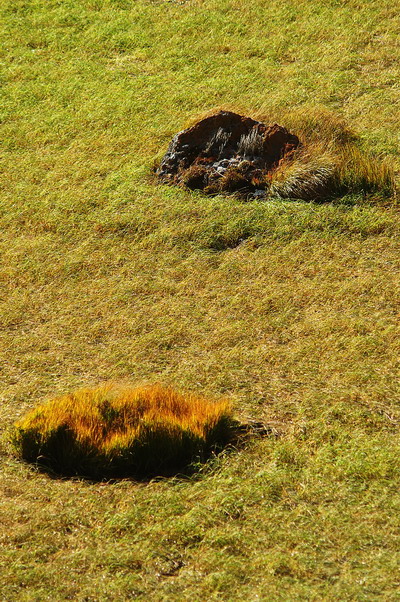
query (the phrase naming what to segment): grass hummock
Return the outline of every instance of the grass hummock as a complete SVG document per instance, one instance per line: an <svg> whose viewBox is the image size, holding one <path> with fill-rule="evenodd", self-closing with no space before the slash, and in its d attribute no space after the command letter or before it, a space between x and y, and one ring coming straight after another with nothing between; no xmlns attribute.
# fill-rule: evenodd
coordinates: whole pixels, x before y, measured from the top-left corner
<svg viewBox="0 0 400 602"><path fill-rule="evenodd" d="M355 195L373 202L395 200L396 188L394 165L390 159L377 156L361 148L359 136L339 117L330 111L315 109L307 112L297 111L288 112L283 117L290 127L299 137L302 143L296 151L280 161L276 169L270 174L268 191L270 198L323 202Z"/></svg>
<svg viewBox="0 0 400 602"><path fill-rule="evenodd" d="M214 402L192 394L180 394L172 389L159 386L124 387L106 384L95 388L78 390L40 405L16 423L12 437L13 444L19 456L60 475L71 476L77 475L97 479L128 476L145 477L160 475L170 475L187 468L191 463L205 460L212 452L222 448L230 440L234 423L229 402L224 401Z"/></svg>

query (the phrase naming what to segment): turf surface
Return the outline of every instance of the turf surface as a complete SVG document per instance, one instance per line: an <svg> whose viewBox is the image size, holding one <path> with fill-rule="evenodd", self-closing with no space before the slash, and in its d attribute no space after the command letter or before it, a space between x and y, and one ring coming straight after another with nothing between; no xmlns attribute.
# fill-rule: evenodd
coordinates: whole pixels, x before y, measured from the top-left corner
<svg viewBox="0 0 400 602"><path fill-rule="evenodd" d="M398 171L399 33L398 8L388 0L309 1L213 0L180 2L113 0L2 0L0 8L1 141L0 206L1 417L0 529L1 595L2 600L397 600L399 588L399 409L400 219L394 198L374 204L359 197L326 204L278 201L245 203L222 196L211 198L154 183L150 173L173 134L212 108L230 109L262 119L278 119L287 112L326 112L343 117L360 136L361 148L392 158ZM273 435L221 456L201 470L198 479L155 481L147 485L124 481L113 484L51 479L10 457L6 429L42 399L107 380L127 382L160 382L205 395L230 397L239 418L261 420L273 426Z"/></svg>

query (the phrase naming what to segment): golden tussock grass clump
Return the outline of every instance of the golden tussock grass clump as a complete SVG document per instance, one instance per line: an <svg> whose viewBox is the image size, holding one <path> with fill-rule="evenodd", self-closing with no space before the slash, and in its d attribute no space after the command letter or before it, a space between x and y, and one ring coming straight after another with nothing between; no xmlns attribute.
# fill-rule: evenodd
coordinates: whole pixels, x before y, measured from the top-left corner
<svg viewBox="0 0 400 602"><path fill-rule="evenodd" d="M234 423L230 404L226 401L213 402L193 394L179 394L171 388L165 388L158 385L137 387L119 386L106 384L95 388L79 390L40 405L15 424L12 436L13 445L19 456L27 461L36 463L58 474L69 476L78 475L97 479L132 476L141 477L172 474L187 467L192 463L205 460L212 452L222 448L230 440Z"/></svg>
<svg viewBox="0 0 400 602"><path fill-rule="evenodd" d="M326 110L314 110L288 113L281 117L287 125L297 134L302 144L293 154L282 160L271 176L269 192L271 196L290 199L325 201L348 195L355 195L379 199L395 199L396 194L395 175L393 166L388 159L371 155L362 149L357 136L342 119Z"/></svg>

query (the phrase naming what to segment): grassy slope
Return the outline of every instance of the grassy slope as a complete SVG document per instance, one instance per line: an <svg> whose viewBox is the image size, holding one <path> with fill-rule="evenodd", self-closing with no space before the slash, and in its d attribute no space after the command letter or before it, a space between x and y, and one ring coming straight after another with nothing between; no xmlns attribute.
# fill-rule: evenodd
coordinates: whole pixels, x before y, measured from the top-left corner
<svg viewBox="0 0 400 602"><path fill-rule="evenodd" d="M161 481L147 485L122 482L113 486L52 480L9 458L4 442L0 480L1 599L8 600L118 600L123 599L190 600L346 600L397 599L399 550L399 340L399 215L393 208L295 203L245 203L200 195L155 185L148 176L153 160L161 155L173 133L202 112L219 105L261 117L319 105L343 115L360 133L364 147L398 158L399 32L398 12L392 1L233 1L154 2L115 0L1 0L1 227L1 423L5 428L41 398L107 379L156 380L207 394L231 396L239 415L271 421L283 436L257 441L240 452L222 458L197 481Z"/></svg>

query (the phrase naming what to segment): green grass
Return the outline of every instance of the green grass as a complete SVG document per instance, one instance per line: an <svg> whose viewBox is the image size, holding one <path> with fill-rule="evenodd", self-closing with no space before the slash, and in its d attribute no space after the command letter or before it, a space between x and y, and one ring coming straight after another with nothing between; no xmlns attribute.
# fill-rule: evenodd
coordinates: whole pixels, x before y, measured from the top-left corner
<svg viewBox="0 0 400 602"><path fill-rule="evenodd" d="M210 197L155 183L151 173L154 162L160 160L173 134L209 111L221 107L262 119L280 119L291 130L290 115L335 114L358 134L361 151L391 161L399 173L398 142L399 21L397 7L387 0L358 2L201 0L188 2L3 0L0 9L0 99L1 140L0 204L1 420L0 524L1 600L55 600L394 600L398 598L399 462L399 216L394 197L368 201L359 193L326 205L289 201L243 202L222 196ZM13 458L7 439L8 428L41 400L109 380L133 382L154 381L213 397L230 397L241 420L256 419L272 426L275 436L252 440L242 449L221 455L194 479L106 484L51 479Z"/></svg>

